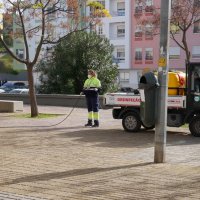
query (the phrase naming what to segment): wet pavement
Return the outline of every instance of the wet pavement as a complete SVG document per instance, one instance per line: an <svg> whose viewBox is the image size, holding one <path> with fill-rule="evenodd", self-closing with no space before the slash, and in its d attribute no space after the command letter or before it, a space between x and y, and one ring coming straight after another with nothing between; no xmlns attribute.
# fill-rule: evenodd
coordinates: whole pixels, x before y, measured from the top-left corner
<svg viewBox="0 0 200 200"><path fill-rule="evenodd" d="M154 130L150 131L141 130L141 132L135 133L128 133L124 131L121 124L121 120L116 120L112 118L112 109L100 110L100 115L101 119L99 128L85 128L84 125L87 120L87 113L86 109L45 106L39 106L39 112L44 113L60 114L59 116L51 118L41 119L19 118L12 113L0 113L0 200L8 199L21 200L39 200L43 199L54 200L116 200L121 199L125 200L152 199L178 199L200 199L200 158L199 154L200 150L200 138L196 138L191 136L187 128L168 128L166 155L166 163L158 164L154 164ZM25 105L24 109L24 113L30 112L30 108Z"/></svg>

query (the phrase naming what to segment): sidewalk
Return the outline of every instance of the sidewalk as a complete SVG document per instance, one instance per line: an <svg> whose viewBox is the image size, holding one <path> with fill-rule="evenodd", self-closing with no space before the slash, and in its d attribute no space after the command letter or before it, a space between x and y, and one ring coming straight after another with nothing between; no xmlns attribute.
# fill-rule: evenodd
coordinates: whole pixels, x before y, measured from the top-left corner
<svg viewBox="0 0 200 200"><path fill-rule="evenodd" d="M160 164L154 164L154 131L143 131L136 133L128 133L124 131L121 125L121 120L114 120L112 117L112 110L100 110L101 120L100 128L84 128L87 116L87 109L74 109L71 115L62 123L56 126L51 126L64 119L67 115L45 119L26 119L11 117L14 114L0 113L0 200L39 200L43 199L54 200L129 200L148 199L181 200L200 199L200 158L199 154L200 150L200 138L192 137L189 133L188 129L180 128L168 128L167 146L166 153L166 163ZM39 106L39 112L44 113L69 114L72 108L59 107ZM30 112L30 108L25 106L25 112Z"/></svg>

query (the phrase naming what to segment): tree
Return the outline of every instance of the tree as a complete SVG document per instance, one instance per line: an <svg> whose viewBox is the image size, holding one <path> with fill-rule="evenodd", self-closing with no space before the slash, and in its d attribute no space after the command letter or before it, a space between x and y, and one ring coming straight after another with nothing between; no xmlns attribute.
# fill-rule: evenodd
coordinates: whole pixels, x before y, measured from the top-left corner
<svg viewBox="0 0 200 200"><path fill-rule="evenodd" d="M37 62L43 45L46 44L57 44L70 34L77 31L87 29L96 24L100 21L100 17L109 15L109 13L104 9L100 3L93 1L89 2L88 4L86 0L31 0L27 1L19 0L14 1L12 0L4 0L1 4L2 8L4 9L4 13L11 13L13 17L15 29L13 33L14 39L19 38L23 40L24 46L24 56L19 56L9 48L9 46L6 42L2 36L3 34L3 29L0 29L0 41L9 54L17 61L26 65L28 77L31 109L31 116L34 117L38 115L38 110L35 92L33 75L33 71L34 67ZM32 56L30 46L32 45L31 42L34 37L37 38L38 42L35 47L35 52ZM87 16L81 11L87 7L90 7L90 16ZM62 29L62 31L57 32L57 31ZM39 23L34 22L37 20Z"/></svg>
<svg viewBox="0 0 200 200"><path fill-rule="evenodd" d="M74 93L78 94L82 91L84 82L87 77L87 69L93 69L97 71L98 77L102 83L102 93L111 89L115 83L116 78L118 74L118 69L117 65L113 65L112 58L113 47L110 43L108 39L98 36L95 32L88 33L84 31L81 32L73 33L55 47L52 60L40 64L38 69L42 72L41 79L42 85L39 90L44 93Z"/></svg>
<svg viewBox="0 0 200 200"><path fill-rule="evenodd" d="M188 30L194 25L198 23L200 23L200 1L198 0L173 0L172 3L171 25L171 31L170 31L172 39L176 42L178 46L182 48L185 52L186 56L186 63L189 63L191 58L191 53L189 47L188 49L187 34ZM181 39L179 39L176 35L177 33L181 33Z"/></svg>

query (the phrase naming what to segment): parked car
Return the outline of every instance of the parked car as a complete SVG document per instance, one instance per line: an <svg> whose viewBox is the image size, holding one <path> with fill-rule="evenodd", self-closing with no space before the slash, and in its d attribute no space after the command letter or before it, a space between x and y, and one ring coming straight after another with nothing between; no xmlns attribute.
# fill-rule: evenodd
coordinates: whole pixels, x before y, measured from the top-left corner
<svg viewBox="0 0 200 200"><path fill-rule="evenodd" d="M11 82L7 82L3 84L0 88L1 89L2 89L6 92L4 93L9 93L11 90L16 89L23 88L27 88L26 84L23 82L13 82L15 83Z"/></svg>
<svg viewBox="0 0 200 200"><path fill-rule="evenodd" d="M5 93L5 90L1 89L0 88L0 93Z"/></svg>
<svg viewBox="0 0 200 200"><path fill-rule="evenodd" d="M13 89L8 93L11 94L28 94L29 93L29 89L21 88L17 89Z"/></svg>

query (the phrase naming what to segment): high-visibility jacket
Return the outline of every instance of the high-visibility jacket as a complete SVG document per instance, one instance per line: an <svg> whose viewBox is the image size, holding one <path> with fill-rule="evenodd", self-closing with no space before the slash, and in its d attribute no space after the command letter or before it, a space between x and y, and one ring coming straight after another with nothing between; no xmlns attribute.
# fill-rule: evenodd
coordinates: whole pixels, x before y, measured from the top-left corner
<svg viewBox="0 0 200 200"><path fill-rule="evenodd" d="M98 95L99 89L101 88L101 84L100 80L95 77L90 77L92 78L89 78L85 81L84 86L84 87L83 91L86 96L93 96Z"/></svg>

